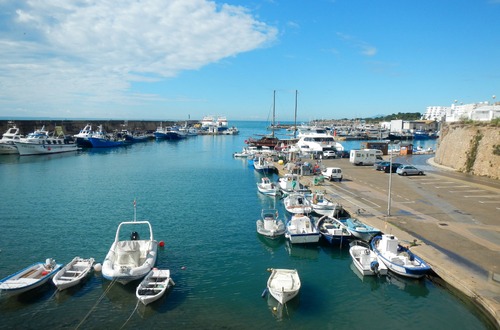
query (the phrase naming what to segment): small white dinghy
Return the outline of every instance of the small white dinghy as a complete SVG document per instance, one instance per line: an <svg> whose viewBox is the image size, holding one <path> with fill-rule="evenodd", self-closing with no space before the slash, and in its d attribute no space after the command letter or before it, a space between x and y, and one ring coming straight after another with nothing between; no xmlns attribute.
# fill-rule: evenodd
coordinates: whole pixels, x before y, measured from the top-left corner
<svg viewBox="0 0 500 330"><path fill-rule="evenodd" d="M296 296L299 292L301 286L301 282L297 270L285 269L275 269L271 268L267 270L271 272L271 274L267 283L267 290L280 304L284 304Z"/></svg>
<svg viewBox="0 0 500 330"><path fill-rule="evenodd" d="M136 290L136 296L145 306L157 300L163 296L166 291L171 285L176 285L170 276L170 270L152 269L146 276L139 285Z"/></svg>
<svg viewBox="0 0 500 330"><path fill-rule="evenodd" d="M381 259L377 255L374 251L370 250L369 244L359 240L354 240L356 241L351 242L349 252L354 265L357 269L363 276L368 275L387 275L388 269Z"/></svg>
<svg viewBox="0 0 500 330"><path fill-rule="evenodd" d="M57 264L52 258L48 258L45 263L39 262L25 268L1 280L0 281L0 292L9 295L13 295L22 293L31 290L40 286L47 282L62 266L62 264Z"/></svg>
<svg viewBox="0 0 500 330"><path fill-rule="evenodd" d="M53 282L59 291L61 291L78 284L83 280L92 269L93 265L95 261L93 258L85 259L80 257L76 257L61 269L52 279Z"/></svg>

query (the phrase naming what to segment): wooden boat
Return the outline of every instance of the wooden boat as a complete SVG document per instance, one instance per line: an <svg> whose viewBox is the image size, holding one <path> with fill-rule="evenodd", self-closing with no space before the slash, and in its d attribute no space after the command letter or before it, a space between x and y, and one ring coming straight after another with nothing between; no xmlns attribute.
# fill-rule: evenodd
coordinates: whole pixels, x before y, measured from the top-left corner
<svg viewBox="0 0 500 330"><path fill-rule="evenodd" d="M271 238L276 238L284 235L286 229L284 223L278 219L279 212L275 209L263 209L261 213L262 219L257 220L256 225L258 233L264 236Z"/></svg>
<svg viewBox="0 0 500 330"><path fill-rule="evenodd" d="M171 285L175 285L174 281L170 278L170 270L152 269L140 283L136 290L136 295L139 300L145 305L146 305L155 301L162 297L166 291Z"/></svg>
<svg viewBox="0 0 500 330"><path fill-rule="evenodd" d="M388 269L400 275L415 278L422 278L431 268L426 262L416 255L411 252L410 249L399 244L398 238L393 235L384 234L384 235L374 237L371 242L372 249L386 265Z"/></svg>
<svg viewBox="0 0 500 330"><path fill-rule="evenodd" d="M0 292L10 295L19 294L31 290L40 286L47 282L62 266L61 264L57 264L52 258L48 258L45 263L41 262L36 263L23 269L18 272L6 277L0 281Z"/></svg>
<svg viewBox="0 0 500 330"><path fill-rule="evenodd" d="M323 238L327 240L331 244L344 244L349 242L349 240L352 236L351 232L347 228L342 222L335 218L326 215L317 220L317 224L316 225Z"/></svg>
<svg viewBox="0 0 500 330"><path fill-rule="evenodd" d="M52 280L57 289L61 291L78 284L83 280L92 269L95 260L92 258L87 259L76 257L56 273Z"/></svg>
<svg viewBox="0 0 500 330"><path fill-rule="evenodd" d="M356 240L351 242L349 252L354 265L357 269L363 276L368 275L387 275L388 270L385 264L379 258L375 252L370 249L368 243Z"/></svg>
<svg viewBox="0 0 500 330"><path fill-rule="evenodd" d="M340 220L356 238L369 242L373 237L381 233L380 229L370 226L362 222L356 218L349 217L345 219Z"/></svg>
<svg viewBox="0 0 500 330"><path fill-rule="evenodd" d="M296 296L299 292L301 286L301 282L297 270L285 269L274 269L272 268L267 270L271 272L271 274L267 282L267 290L280 304L284 304Z"/></svg>

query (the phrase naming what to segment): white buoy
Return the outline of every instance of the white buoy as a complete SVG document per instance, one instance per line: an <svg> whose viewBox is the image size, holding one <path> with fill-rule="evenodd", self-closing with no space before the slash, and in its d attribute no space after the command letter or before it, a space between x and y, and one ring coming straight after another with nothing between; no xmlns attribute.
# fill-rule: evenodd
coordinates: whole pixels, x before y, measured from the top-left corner
<svg viewBox="0 0 500 330"><path fill-rule="evenodd" d="M102 265L100 263L96 263L94 266L94 270L98 272L101 272L102 268Z"/></svg>

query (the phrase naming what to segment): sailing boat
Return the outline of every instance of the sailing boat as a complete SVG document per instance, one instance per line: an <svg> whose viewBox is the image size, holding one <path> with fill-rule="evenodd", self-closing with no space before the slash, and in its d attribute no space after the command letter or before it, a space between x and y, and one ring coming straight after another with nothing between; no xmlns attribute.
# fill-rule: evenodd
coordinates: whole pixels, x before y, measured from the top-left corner
<svg viewBox="0 0 500 330"><path fill-rule="evenodd" d="M244 142L250 146L262 147L265 146L272 148L275 148L280 143L280 139L276 138L274 133L275 129L275 98L276 92L274 89L273 94L273 116L271 126L274 128L270 130L273 132L269 135L264 136L259 139L256 139L250 138Z"/></svg>

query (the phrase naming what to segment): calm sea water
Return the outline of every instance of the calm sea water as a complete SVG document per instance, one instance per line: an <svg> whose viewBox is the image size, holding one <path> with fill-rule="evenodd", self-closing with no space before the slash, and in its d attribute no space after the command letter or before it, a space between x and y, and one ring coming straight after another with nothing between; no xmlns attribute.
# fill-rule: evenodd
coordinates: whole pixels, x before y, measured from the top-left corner
<svg viewBox="0 0 500 330"><path fill-rule="evenodd" d="M241 150L245 140L255 132L265 133L263 122L233 122L241 131L240 136L200 136L181 141L150 142L112 150L91 150L62 155L16 157L0 156L0 216L2 227L0 242L0 279L35 262L51 257L62 263L67 263L75 256L92 257L101 264L113 240L117 226L121 221L133 219L133 199L137 200L137 219L147 219L152 223L156 239L165 241L165 248L159 250L157 267L170 269L176 286L162 299L147 307L137 305L134 283L124 286L109 282L96 272L80 287L59 293L50 285L17 297L0 297L0 328L44 329L49 328L94 328L249 329L262 328L324 329L397 328L402 326L406 329L441 328L481 329L490 327L473 307L448 291L426 279L418 281L395 277L379 278L363 278L354 270L347 250L322 244L314 247L289 246L284 240L271 241L258 236L254 227L262 208L277 207L284 217L284 210L280 201L258 194L256 184L260 177L245 160L232 158L232 153ZM268 267L298 269L303 285L299 296L287 304L285 308L273 311L277 304L272 298L262 296L269 274ZM347 149L358 147L360 142L347 142Z"/></svg>

